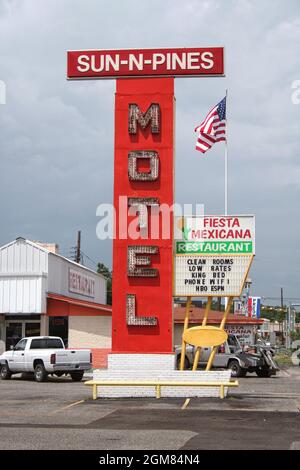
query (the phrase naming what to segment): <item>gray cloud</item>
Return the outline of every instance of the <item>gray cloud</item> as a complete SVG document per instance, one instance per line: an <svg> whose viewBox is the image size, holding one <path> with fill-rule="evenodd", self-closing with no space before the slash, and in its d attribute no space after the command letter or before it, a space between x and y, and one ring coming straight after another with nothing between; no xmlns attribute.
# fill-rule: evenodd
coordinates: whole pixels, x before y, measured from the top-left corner
<svg viewBox="0 0 300 470"><path fill-rule="evenodd" d="M104 2L100 0L1 0L0 7L0 79L5 81L7 88L7 105L0 105L1 204L0 208L1 222L0 243L4 244L20 234L29 238L58 242L65 254L75 244L76 230L81 228L83 232L83 248L92 259L111 264L111 243L97 240L95 230L97 220L95 214L98 203L112 201L113 169L113 106L115 85L113 81L66 82L66 49L173 46L224 45L226 49L226 79L176 79L177 112L176 121L176 201L182 203L197 202L205 204L207 213L221 213L223 209L224 151L222 144L218 144L203 158L194 149L195 141L194 128L228 88L229 147L230 179L229 208L232 213L255 213L257 217L257 256L252 272L255 291L258 295L279 296L279 287L284 286L287 297L299 297L299 277L300 253L298 249L300 177L299 154L299 129L300 107L291 102L291 83L300 77L300 59L298 49L300 38L300 10L298 1L259 0L185 0Z"/></svg>

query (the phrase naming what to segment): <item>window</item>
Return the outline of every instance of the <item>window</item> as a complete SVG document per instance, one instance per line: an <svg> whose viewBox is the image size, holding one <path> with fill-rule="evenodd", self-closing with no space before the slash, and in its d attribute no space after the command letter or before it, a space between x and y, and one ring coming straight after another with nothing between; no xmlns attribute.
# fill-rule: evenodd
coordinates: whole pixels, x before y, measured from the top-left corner
<svg viewBox="0 0 300 470"><path fill-rule="evenodd" d="M30 350L31 349L45 349L46 347L46 340L44 339L33 339L31 342Z"/></svg>
<svg viewBox="0 0 300 470"><path fill-rule="evenodd" d="M61 339L57 338L44 338L40 339L34 339L31 341L31 345L30 349L61 349L63 348L63 344Z"/></svg>
<svg viewBox="0 0 300 470"><path fill-rule="evenodd" d="M47 339L47 348L56 349L61 349L63 348L63 344L61 339Z"/></svg>
<svg viewBox="0 0 300 470"><path fill-rule="evenodd" d="M25 325L25 335L23 336L29 337L36 336L40 336L40 322L26 322Z"/></svg>
<svg viewBox="0 0 300 470"><path fill-rule="evenodd" d="M24 339L20 341L19 341L15 347L14 350L17 351L24 351L26 346L27 340L28 339Z"/></svg>

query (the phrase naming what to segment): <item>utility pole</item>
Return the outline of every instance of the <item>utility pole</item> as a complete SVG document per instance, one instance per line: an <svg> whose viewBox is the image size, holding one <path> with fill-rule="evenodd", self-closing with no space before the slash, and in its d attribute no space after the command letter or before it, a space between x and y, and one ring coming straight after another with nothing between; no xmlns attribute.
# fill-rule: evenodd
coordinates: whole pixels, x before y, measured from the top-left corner
<svg viewBox="0 0 300 470"><path fill-rule="evenodd" d="M81 231L78 231L77 236L77 241L76 252L76 256L75 261L78 263L80 263L81 259Z"/></svg>
<svg viewBox="0 0 300 470"><path fill-rule="evenodd" d="M281 308L283 309L284 304L283 301L284 303L283 298L283 289L281 286ZM284 322L283 320L281 324L282 332L282 340L284 336Z"/></svg>
<svg viewBox="0 0 300 470"><path fill-rule="evenodd" d="M300 305L300 304L294 304L290 303L288 307L287 312L288 317L287 318L287 323L286 344L286 348L290 348L291 346L291 331L292 333L295 329L295 325L296 313L295 307L299 307Z"/></svg>

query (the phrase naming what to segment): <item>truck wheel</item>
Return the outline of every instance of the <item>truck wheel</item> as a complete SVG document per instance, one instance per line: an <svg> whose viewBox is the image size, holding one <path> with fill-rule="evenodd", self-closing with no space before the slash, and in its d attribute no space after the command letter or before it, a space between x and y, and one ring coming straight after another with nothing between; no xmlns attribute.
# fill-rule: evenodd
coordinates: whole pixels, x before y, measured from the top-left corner
<svg viewBox="0 0 300 470"><path fill-rule="evenodd" d="M84 373L84 371L77 371L75 372L71 372L70 374L73 381L78 382L82 380Z"/></svg>
<svg viewBox="0 0 300 470"><path fill-rule="evenodd" d="M39 382L43 382L45 381L47 377L47 373L43 364L44 363L39 363L35 366L34 373L34 377L35 381Z"/></svg>
<svg viewBox="0 0 300 470"><path fill-rule="evenodd" d="M272 376L272 370L267 368L257 368L256 371L256 373L258 377L267 378Z"/></svg>
<svg viewBox="0 0 300 470"><path fill-rule="evenodd" d="M11 373L10 371L7 363L5 363L1 365L0 374L1 379L4 380L8 380L10 379L12 374Z"/></svg>
<svg viewBox="0 0 300 470"><path fill-rule="evenodd" d="M229 362L228 367L231 371L231 376L234 377L243 377L246 375L247 371L246 369L242 368L237 360L233 360Z"/></svg>

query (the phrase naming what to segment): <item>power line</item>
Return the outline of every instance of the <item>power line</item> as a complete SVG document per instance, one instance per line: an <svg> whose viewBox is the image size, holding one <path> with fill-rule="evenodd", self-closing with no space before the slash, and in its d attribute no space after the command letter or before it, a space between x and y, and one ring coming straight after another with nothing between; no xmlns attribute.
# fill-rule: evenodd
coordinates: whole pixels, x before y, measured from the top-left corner
<svg viewBox="0 0 300 470"><path fill-rule="evenodd" d="M98 263L87 255L86 253L81 250L81 254L94 264L97 268L98 264Z"/></svg>
<svg viewBox="0 0 300 470"><path fill-rule="evenodd" d="M262 299L265 300L281 300L281 297L270 297L262 296ZM285 300L300 300L300 296L299 298L293 297L284 297Z"/></svg>

